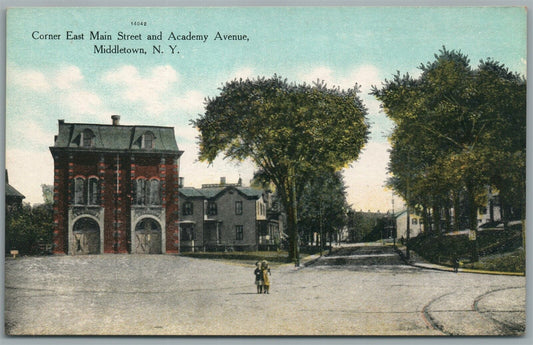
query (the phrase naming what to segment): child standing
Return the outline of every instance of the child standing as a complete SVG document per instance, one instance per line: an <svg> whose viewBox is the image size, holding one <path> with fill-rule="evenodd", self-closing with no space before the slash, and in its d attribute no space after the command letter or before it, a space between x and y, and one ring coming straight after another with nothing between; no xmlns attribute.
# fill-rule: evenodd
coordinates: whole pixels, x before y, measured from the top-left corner
<svg viewBox="0 0 533 345"><path fill-rule="evenodd" d="M265 294L269 294L270 281L269 276L271 274L270 272L270 268L267 261L265 260L263 260L261 264L262 277L263 277L264 292Z"/></svg>
<svg viewBox="0 0 533 345"><path fill-rule="evenodd" d="M254 270L255 278L255 283L257 287L257 292L258 294L262 293L263 287L263 273L261 269L261 265L259 261L257 262L256 263L256 269Z"/></svg>

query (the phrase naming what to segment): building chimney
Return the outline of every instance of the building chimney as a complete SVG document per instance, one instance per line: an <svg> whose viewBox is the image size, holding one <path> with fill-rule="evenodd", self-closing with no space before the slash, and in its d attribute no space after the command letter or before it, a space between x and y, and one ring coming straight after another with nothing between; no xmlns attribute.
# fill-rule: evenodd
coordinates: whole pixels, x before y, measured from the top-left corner
<svg viewBox="0 0 533 345"><path fill-rule="evenodd" d="M179 188L183 188L184 186L184 177L179 177Z"/></svg>
<svg viewBox="0 0 533 345"><path fill-rule="evenodd" d="M112 122L113 126L118 126L120 123L120 115L112 115L111 118L112 118Z"/></svg>
<svg viewBox="0 0 533 345"><path fill-rule="evenodd" d="M226 177L221 177L220 180L220 185L225 185L226 183Z"/></svg>

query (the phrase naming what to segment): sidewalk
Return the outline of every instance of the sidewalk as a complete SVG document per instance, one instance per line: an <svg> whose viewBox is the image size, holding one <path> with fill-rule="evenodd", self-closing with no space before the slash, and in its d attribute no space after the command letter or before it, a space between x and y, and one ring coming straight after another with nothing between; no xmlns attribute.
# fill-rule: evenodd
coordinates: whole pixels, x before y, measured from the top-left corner
<svg viewBox="0 0 533 345"><path fill-rule="evenodd" d="M404 262L409 265L420 268L429 269L452 272L454 271L452 267L435 264L429 262L420 256L412 250L410 250L410 257L408 261L405 255L406 247L402 245L397 245L396 251ZM508 272L492 271L480 270L464 268L459 268L457 273L469 273L484 274L501 275L520 276L524 276L524 273L516 272Z"/></svg>

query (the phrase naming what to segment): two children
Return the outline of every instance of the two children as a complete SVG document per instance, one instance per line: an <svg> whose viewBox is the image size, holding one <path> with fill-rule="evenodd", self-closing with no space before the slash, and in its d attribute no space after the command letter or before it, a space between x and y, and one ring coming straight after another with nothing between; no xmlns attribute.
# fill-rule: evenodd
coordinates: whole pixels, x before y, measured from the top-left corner
<svg viewBox="0 0 533 345"><path fill-rule="evenodd" d="M257 292L258 294L262 293L269 294L270 280L269 276L270 274L270 268L267 261L265 260L256 262L256 269L254 270L255 278L255 283L257 287Z"/></svg>

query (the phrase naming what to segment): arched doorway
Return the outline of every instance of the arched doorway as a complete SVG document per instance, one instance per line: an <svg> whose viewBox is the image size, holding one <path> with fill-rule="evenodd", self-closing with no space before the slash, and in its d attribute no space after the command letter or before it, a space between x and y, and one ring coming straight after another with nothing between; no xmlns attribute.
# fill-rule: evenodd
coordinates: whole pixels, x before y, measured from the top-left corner
<svg viewBox="0 0 533 345"><path fill-rule="evenodd" d="M161 227L159 223L155 220L150 218L145 218L139 221L135 227L135 247L133 252L137 254L161 254Z"/></svg>
<svg viewBox="0 0 533 345"><path fill-rule="evenodd" d="M91 218L85 217L80 219L75 222L73 227L74 245L74 254L80 255L87 254L100 254L100 229L98 223Z"/></svg>

